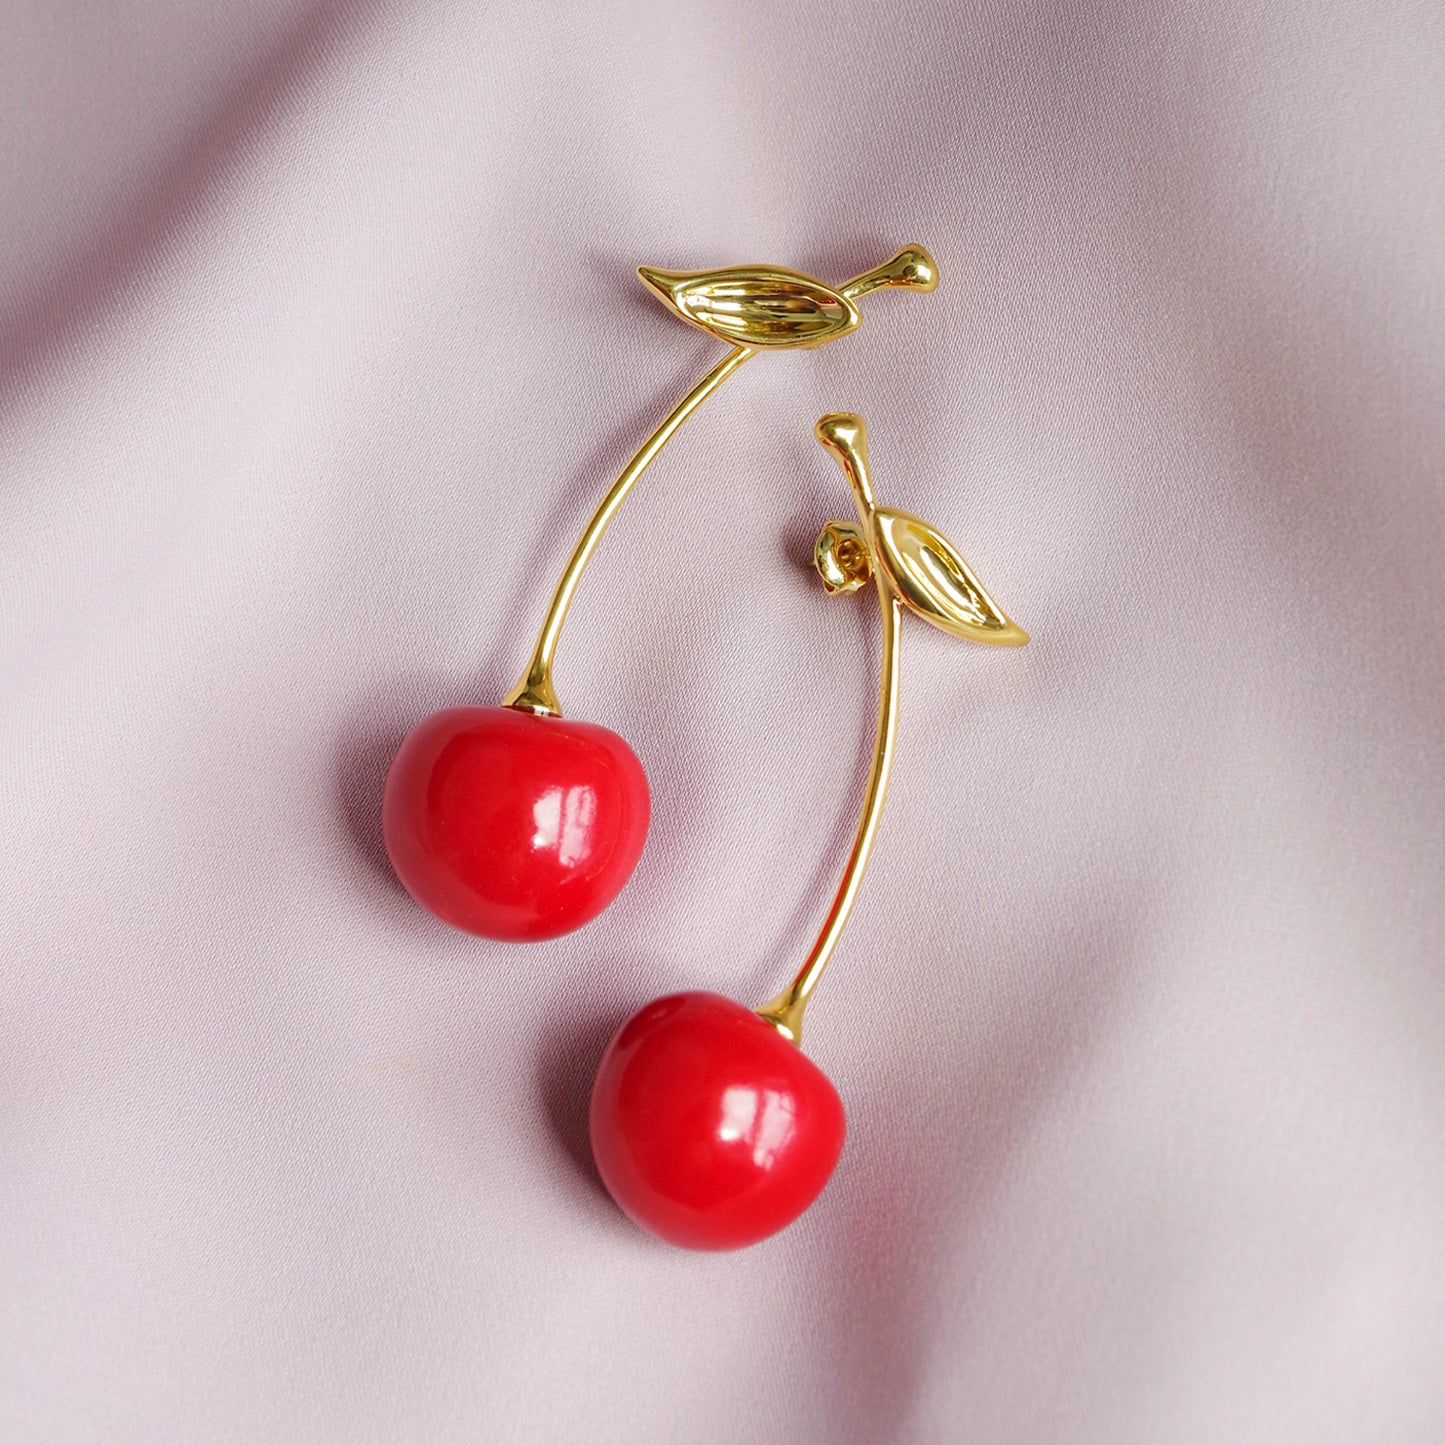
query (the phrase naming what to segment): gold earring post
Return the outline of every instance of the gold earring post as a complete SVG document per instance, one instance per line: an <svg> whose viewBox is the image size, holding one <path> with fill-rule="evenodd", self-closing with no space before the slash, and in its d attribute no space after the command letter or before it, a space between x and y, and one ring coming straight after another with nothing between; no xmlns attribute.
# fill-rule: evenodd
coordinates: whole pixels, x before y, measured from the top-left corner
<svg viewBox="0 0 1445 1445"><path fill-rule="evenodd" d="M855 302L874 290L889 286L931 292L938 284L936 263L922 246L903 247L881 265L851 281L837 291L801 273L774 266L736 267L714 272L680 273L639 267L639 275L669 309L693 325L731 344L732 348L676 406L643 443L604 496L577 543L556 587L523 677L504 698L502 705L544 716L562 715L551 672L567 613L581 579L610 522L631 488L682 424L739 366L763 349L812 348L853 331L862 321Z"/></svg>
<svg viewBox="0 0 1445 1445"><path fill-rule="evenodd" d="M1017 646L1028 642L1028 635L1000 610L947 539L921 518L876 505L867 449L867 428L861 416L835 412L820 419L815 428L816 439L834 456L852 488L860 526L834 521L824 527L815 546L815 564L828 593L850 593L872 581L877 590L882 616L882 664L875 745L855 840L835 897L811 952L788 988L756 1012L793 1043L800 1043L804 1012L835 950L855 902L876 839L895 753L901 666L901 621L905 607L947 632L998 645Z"/></svg>

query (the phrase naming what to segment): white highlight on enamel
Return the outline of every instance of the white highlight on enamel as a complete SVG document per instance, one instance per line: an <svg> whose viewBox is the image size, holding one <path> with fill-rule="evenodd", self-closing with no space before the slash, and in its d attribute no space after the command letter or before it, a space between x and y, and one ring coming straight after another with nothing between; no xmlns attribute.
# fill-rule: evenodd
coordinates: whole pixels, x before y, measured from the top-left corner
<svg viewBox="0 0 1445 1445"><path fill-rule="evenodd" d="M556 850L559 863L566 865L576 862L586 852L588 835L596 814L596 794L584 785L565 790L552 788L534 803L533 814L535 831L531 842L535 850Z"/></svg>
<svg viewBox="0 0 1445 1445"><path fill-rule="evenodd" d="M722 1103L723 1119L718 1131L718 1136L722 1141L733 1142L745 1138L752 1126L757 1111L757 1094L747 1087L729 1087L724 1092Z"/></svg>
<svg viewBox="0 0 1445 1445"><path fill-rule="evenodd" d="M722 1100L722 1120L718 1128L718 1138L726 1142L742 1141L751 1144L754 1163L765 1168L770 1166L794 1130L795 1120L792 1097L772 1090L759 1091L745 1087L734 1086L725 1089Z"/></svg>

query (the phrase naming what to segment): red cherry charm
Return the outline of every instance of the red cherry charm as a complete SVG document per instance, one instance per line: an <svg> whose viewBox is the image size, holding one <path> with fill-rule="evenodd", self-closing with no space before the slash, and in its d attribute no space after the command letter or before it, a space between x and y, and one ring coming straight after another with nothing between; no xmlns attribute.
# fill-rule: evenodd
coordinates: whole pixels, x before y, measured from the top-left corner
<svg viewBox="0 0 1445 1445"><path fill-rule="evenodd" d="M814 1201L833 1172L845 1138L845 1115L839 1096L823 1072L777 1030L738 1003L710 992L690 992L657 999L632 1016L611 1041L600 1065L591 1095L590 1132L594 1156L604 1184L622 1209L639 1225L673 1244L700 1250L730 1249L755 1243L788 1225Z"/></svg>
<svg viewBox="0 0 1445 1445"><path fill-rule="evenodd" d="M604 727L500 707L462 707L435 713L418 724L405 738L388 771L383 800L383 834L396 874L418 902L444 920L470 932L498 940L533 941L564 934L590 921L612 901L631 875L644 844L650 816L649 790L642 766L623 738Z"/></svg>

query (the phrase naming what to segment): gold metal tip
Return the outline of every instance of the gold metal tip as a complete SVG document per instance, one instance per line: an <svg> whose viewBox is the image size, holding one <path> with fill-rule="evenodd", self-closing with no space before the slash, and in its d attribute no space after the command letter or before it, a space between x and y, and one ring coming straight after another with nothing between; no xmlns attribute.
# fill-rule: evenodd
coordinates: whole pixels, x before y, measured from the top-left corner
<svg viewBox="0 0 1445 1445"><path fill-rule="evenodd" d="M921 245L911 244L900 249L880 266L844 286L844 294L855 301L872 290L887 286L901 287L928 293L936 289L939 283L938 267L930 252Z"/></svg>
<svg viewBox="0 0 1445 1445"><path fill-rule="evenodd" d="M819 419L814 428L815 437L833 455L853 488L859 507L860 520L867 526L873 506L873 497L867 447L867 427L862 418L854 413L830 413Z"/></svg>
<svg viewBox="0 0 1445 1445"><path fill-rule="evenodd" d="M890 283L927 293L936 289L939 283L938 267L931 253L921 245L914 244L900 249L889 263Z"/></svg>
<svg viewBox="0 0 1445 1445"><path fill-rule="evenodd" d="M866 423L855 413L840 412L827 414L819 419L814 428L815 436L819 442L842 457L859 452L866 453L867 435Z"/></svg>
<svg viewBox="0 0 1445 1445"><path fill-rule="evenodd" d="M637 274L647 286L666 302L671 303L671 292L673 284L683 278L683 274L646 266L638 266Z"/></svg>

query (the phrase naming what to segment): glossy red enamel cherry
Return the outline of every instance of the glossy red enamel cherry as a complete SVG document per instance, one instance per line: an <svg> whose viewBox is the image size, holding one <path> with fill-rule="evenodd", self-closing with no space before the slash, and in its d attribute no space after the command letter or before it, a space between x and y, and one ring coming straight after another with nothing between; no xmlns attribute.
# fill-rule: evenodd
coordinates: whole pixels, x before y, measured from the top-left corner
<svg viewBox="0 0 1445 1445"><path fill-rule="evenodd" d="M587 923L611 902L631 875L644 844L650 816L649 790L642 765L622 738L602 726L527 713L507 707L462 707L431 714L407 735L390 766L383 799L383 833L396 874L418 902L444 920L470 932L499 940L530 941L558 936Z"/></svg>
<svg viewBox="0 0 1445 1445"><path fill-rule="evenodd" d="M603 1182L620 1207L639 1225L673 1244L700 1250L731 1249L755 1243L789 1224L813 1202L833 1172L845 1138L845 1115L839 1096L826 1076L791 1042L741 1004L712 993L690 992L657 999L632 1016L611 1041L600 1065L591 1095L590 1130L593 1153Z"/></svg>

